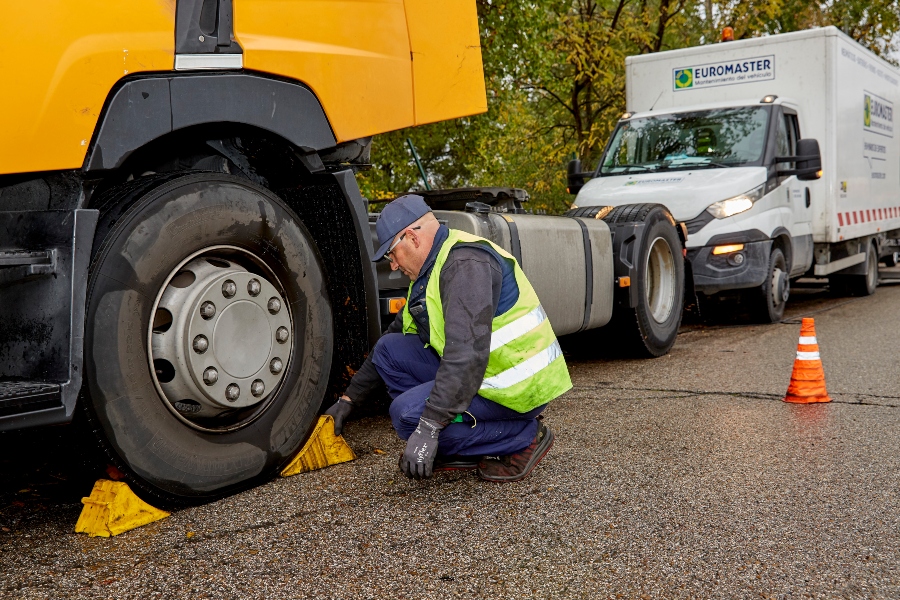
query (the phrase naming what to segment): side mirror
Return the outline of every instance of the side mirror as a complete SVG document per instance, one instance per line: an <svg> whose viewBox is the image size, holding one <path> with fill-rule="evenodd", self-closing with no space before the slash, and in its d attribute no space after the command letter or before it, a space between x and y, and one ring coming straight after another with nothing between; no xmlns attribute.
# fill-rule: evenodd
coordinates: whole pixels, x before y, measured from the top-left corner
<svg viewBox="0 0 900 600"><path fill-rule="evenodd" d="M818 141L814 139L800 139L797 144L797 156L787 157L775 157L775 163L793 162L796 164L796 168L792 170L778 170L778 176L785 176L796 175L799 180L805 181L818 180L821 176L821 156Z"/></svg>
<svg viewBox="0 0 900 600"><path fill-rule="evenodd" d="M818 142L814 139L802 139L798 141L798 162L797 160L798 179L805 181L818 180L821 176L822 164L820 151Z"/></svg>
<svg viewBox="0 0 900 600"><path fill-rule="evenodd" d="M584 177L585 174L582 171L582 162L578 159L573 159L569 161L567 168L567 192L575 196L585 184Z"/></svg>

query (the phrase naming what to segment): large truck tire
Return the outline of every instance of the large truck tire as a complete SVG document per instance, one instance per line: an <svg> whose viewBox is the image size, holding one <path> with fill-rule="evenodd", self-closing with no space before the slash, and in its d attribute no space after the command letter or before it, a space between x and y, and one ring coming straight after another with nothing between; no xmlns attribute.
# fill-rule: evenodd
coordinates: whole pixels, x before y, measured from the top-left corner
<svg viewBox="0 0 900 600"><path fill-rule="evenodd" d="M629 260L635 275L629 285L636 286L636 304L632 306L630 291L620 289L610 324L597 330L598 340L604 344L614 344L629 354L644 357L659 357L665 355L675 343L683 312L685 287L685 273L683 247L677 232L675 222L668 210L661 204L645 203L612 207L587 207L570 210L566 215L572 217L599 218L607 223L615 236L627 238L634 229L628 226L642 224L634 243L629 245L628 257L618 257L615 261ZM614 249L619 252L626 252L621 240L614 239Z"/></svg>
<svg viewBox="0 0 900 600"><path fill-rule="evenodd" d="M787 301L790 293L790 287L789 272L784 254L780 248L773 247L770 253L767 277L761 286L753 288L744 293L755 320L764 323L775 323L782 320Z"/></svg>
<svg viewBox="0 0 900 600"><path fill-rule="evenodd" d="M868 296L874 294L878 284L878 257L874 243L869 243L866 255L865 274L849 275L834 274L829 277L829 286L833 294L840 296Z"/></svg>
<svg viewBox="0 0 900 600"><path fill-rule="evenodd" d="M267 479L288 461L307 437L324 396L332 359L333 323L322 262L310 234L289 207L270 191L243 179L217 173L182 173L144 178L110 191L97 206L102 212L96 235L88 288L85 335L86 414L110 461L145 498L163 505L191 504L215 499Z"/></svg>

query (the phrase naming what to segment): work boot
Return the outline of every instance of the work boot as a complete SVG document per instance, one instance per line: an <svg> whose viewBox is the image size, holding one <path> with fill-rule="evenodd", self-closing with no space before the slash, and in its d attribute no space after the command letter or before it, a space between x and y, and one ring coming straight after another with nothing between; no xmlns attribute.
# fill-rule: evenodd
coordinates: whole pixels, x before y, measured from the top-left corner
<svg viewBox="0 0 900 600"><path fill-rule="evenodd" d="M443 471L472 470L478 468L479 464L479 457L457 455L439 456L434 459L433 471Z"/></svg>
<svg viewBox="0 0 900 600"><path fill-rule="evenodd" d="M553 444L555 437L551 429L540 422L537 434L531 444L524 449L514 454L496 457L486 457L478 464L478 476L483 480L498 482L510 482L520 480L527 476L549 451Z"/></svg>

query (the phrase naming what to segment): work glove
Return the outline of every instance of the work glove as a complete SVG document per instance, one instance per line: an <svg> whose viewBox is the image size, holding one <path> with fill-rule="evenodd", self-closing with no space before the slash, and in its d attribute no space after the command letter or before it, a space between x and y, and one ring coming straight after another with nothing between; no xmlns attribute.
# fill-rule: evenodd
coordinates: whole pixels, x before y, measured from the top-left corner
<svg viewBox="0 0 900 600"><path fill-rule="evenodd" d="M324 413L333 417L334 421L334 432L336 436L340 436L342 432L344 421L353 410L353 403L348 399L342 397L327 410Z"/></svg>
<svg viewBox="0 0 900 600"><path fill-rule="evenodd" d="M438 437L444 426L435 421L422 417L416 429L409 438L404 452L399 461L400 470L409 478L421 479L431 477L433 473L433 464L438 450Z"/></svg>

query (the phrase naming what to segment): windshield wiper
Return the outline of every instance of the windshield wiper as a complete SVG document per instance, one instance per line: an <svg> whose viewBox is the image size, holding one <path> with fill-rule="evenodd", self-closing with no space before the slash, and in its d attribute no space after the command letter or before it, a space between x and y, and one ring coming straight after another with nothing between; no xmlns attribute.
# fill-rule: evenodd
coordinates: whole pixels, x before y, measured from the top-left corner
<svg viewBox="0 0 900 600"><path fill-rule="evenodd" d="M699 168L703 167L724 168L730 168L732 165L716 162L706 161L704 162L680 162L676 164L668 163L662 167L668 169L687 168Z"/></svg>
<svg viewBox="0 0 900 600"><path fill-rule="evenodd" d="M609 173L611 169L625 168L624 172L628 172L632 169L642 169L648 171L655 170L651 167L646 165L638 164L619 164L605 167L601 171L601 173Z"/></svg>

